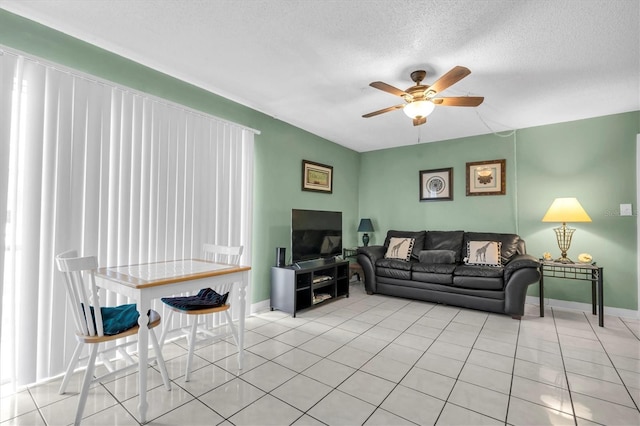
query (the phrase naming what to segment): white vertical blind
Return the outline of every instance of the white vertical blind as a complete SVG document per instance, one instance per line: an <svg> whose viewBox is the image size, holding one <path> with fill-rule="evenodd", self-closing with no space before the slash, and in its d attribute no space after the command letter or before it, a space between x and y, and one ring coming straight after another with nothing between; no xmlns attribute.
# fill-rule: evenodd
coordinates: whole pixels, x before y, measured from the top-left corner
<svg viewBox="0 0 640 426"><path fill-rule="evenodd" d="M200 256L204 242L245 246L242 263L250 264L251 247L253 143L254 131L159 99L32 59L13 52L0 50L0 224L6 224L5 249L0 252L0 286L2 379L21 386L63 372L74 345L74 327L65 307L66 296L61 277L54 267L55 254L76 248L83 255L97 255L100 266L106 266ZM109 294L107 304L125 303L121 297Z"/></svg>

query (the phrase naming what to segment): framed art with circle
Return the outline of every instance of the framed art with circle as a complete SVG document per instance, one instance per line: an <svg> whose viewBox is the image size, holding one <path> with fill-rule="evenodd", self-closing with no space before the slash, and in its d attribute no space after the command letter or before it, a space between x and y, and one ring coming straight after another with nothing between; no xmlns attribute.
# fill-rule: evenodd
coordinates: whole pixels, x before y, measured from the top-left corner
<svg viewBox="0 0 640 426"><path fill-rule="evenodd" d="M449 201L453 200L453 176L452 172L453 168L444 168L440 169L424 170L419 172L419 178L420 190L419 197L420 201Z"/></svg>

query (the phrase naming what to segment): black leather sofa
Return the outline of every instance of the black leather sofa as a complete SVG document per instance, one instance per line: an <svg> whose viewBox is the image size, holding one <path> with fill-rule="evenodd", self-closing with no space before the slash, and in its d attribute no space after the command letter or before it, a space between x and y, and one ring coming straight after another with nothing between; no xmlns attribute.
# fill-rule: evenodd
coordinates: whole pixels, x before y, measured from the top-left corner
<svg viewBox="0 0 640 426"><path fill-rule="evenodd" d="M526 253L525 241L515 234L466 232L462 231L388 231L384 245L358 248L357 260L364 272L366 292L409 298L511 315L518 320L523 314L528 286L540 281L539 260ZM473 257L468 249L486 246L485 242L491 242L492 247L497 249L499 261L492 265L483 264L480 258L480 264L473 264L484 252ZM409 260L385 257L389 252L390 243L413 242L413 247L406 254Z"/></svg>

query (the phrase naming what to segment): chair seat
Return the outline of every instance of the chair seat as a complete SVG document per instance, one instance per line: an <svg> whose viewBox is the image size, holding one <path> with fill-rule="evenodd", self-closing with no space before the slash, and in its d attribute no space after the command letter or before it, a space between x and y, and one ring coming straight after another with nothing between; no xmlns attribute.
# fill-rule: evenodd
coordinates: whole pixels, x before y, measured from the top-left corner
<svg viewBox="0 0 640 426"><path fill-rule="evenodd" d="M193 309L187 310L170 306L168 307L173 311L188 315L200 315L211 314L226 311L232 307L229 303L224 305L211 308Z"/></svg>
<svg viewBox="0 0 640 426"><path fill-rule="evenodd" d="M223 295L221 295L211 288L206 288L199 291L198 295L172 297L168 298L161 298L162 302L168 305L174 310L182 312L206 310L214 309L212 312L222 311L228 309L228 305L226 303L228 296L228 292Z"/></svg>
<svg viewBox="0 0 640 426"><path fill-rule="evenodd" d="M139 327L137 320L139 316L136 309L135 325L131 326L125 330L115 334L106 335L106 319L104 324L105 332L105 336L90 336L84 335L80 332L76 332L76 340L91 344L105 342L114 340L131 335L134 335L138 333ZM161 317L159 313L154 310L149 310L149 321L148 328L152 329L161 324ZM109 308L102 308L103 317L105 313L105 309L111 309ZM132 304L135 311L136 304ZM125 307L129 305L121 305Z"/></svg>

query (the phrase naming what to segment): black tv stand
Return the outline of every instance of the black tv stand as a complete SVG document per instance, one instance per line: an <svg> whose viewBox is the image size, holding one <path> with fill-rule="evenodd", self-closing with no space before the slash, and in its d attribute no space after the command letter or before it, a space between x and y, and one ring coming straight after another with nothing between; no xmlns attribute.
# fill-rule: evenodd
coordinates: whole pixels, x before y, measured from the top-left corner
<svg viewBox="0 0 640 426"><path fill-rule="evenodd" d="M294 262L292 266L298 269L303 269L312 268L318 266L322 266L332 264L336 262L335 257L331 257L329 258L322 258L302 261Z"/></svg>
<svg viewBox="0 0 640 426"><path fill-rule="evenodd" d="M277 309L289 313L295 318L297 312L343 296L349 297L349 262L330 258L299 262L291 266L283 267L271 267L271 310Z"/></svg>

